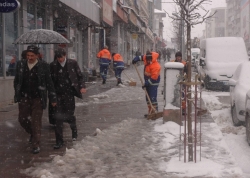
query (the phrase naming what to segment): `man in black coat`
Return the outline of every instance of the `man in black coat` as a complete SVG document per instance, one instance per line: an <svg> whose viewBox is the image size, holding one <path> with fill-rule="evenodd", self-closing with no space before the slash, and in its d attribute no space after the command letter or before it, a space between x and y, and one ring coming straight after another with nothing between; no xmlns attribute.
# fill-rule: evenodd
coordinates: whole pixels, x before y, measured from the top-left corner
<svg viewBox="0 0 250 178"><path fill-rule="evenodd" d="M59 49L55 51L55 55L54 60L50 65L51 76L55 87L57 98L57 104L55 114L55 128L56 144L53 149L58 149L62 147L64 143L63 136L63 122L67 122L70 126L72 131L72 139L74 142L77 138L76 116L74 116L75 106L75 100L74 96L79 97L77 98L82 98L82 93L86 93L85 84L81 71L76 61L71 59L66 59L66 52L63 48L59 48Z"/></svg>
<svg viewBox="0 0 250 178"><path fill-rule="evenodd" d="M33 153L35 154L40 152L40 143L41 133L42 119L43 109L46 109L47 103L47 92L48 90L48 95L53 107L56 105L56 96L54 86L50 74L49 66L46 62L38 60L39 48L33 45L27 47L26 53L26 57L19 61L17 63L14 82L14 88L15 92L14 101L18 103L19 112L18 119L21 125L25 130L26 132L30 134L30 138L29 142L32 143L33 149Z"/></svg>

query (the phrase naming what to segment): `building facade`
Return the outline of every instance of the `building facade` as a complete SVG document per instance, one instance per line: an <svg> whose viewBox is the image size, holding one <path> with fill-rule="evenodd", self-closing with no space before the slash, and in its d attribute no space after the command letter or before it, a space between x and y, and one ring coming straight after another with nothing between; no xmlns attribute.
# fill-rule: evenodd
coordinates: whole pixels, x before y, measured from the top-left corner
<svg viewBox="0 0 250 178"><path fill-rule="evenodd" d="M49 44L43 45L39 44L40 51L44 60L49 63L54 60L54 50L60 47L65 48L67 52L68 58L75 59L83 72L91 73L90 71L96 70L98 73L99 65L98 60L96 57L97 52L105 45L109 46L111 52L120 53L124 58L125 63L129 66L135 54L135 51L139 50L144 54L147 49L151 49L154 45L153 27L152 23L154 18L152 0L76 0L72 1L66 0L19 0L21 7L15 11L8 13L0 13L0 47L0 106L4 104L13 102L13 97L14 93L13 84L14 74L8 73L8 67L11 59L20 60L21 52L27 48L28 44L23 45L19 44L12 44L20 35L34 29L48 29L53 30L59 33L69 40L70 44Z"/></svg>
<svg viewBox="0 0 250 178"><path fill-rule="evenodd" d="M213 17L206 20L205 24L206 38L218 37L222 37L226 36L226 7L222 7L220 8L215 8L211 9L210 14L210 15L214 14L214 16ZM215 14L213 13L216 12Z"/></svg>

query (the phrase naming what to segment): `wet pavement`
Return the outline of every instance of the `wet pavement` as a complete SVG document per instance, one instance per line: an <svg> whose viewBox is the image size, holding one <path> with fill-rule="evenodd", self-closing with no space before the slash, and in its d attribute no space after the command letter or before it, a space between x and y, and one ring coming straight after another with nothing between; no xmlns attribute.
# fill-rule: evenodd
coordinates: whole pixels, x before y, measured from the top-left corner
<svg viewBox="0 0 250 178"><path fill-rule="evenodd" d="M71 130L68 124L64 123L64 136L65 146L58 150L54 150L53 146L55 143L54 127L49 124L47 108L43 114L43 121L41 143L41 149L40 153L35 155L31 153L31 146L28 142L29 136L20 125L17 119L18 115L18 111L17 104L13 104L2 108L0 108L0 135L1 133L0 141L1 145L0 152L0 177L7 178L28 178L27 175L20 173L21 170L30 167L36 163L43 162L48 162L52 160L55 155L64 155L66 148L71 148L74 144L71 139ZM77 119L78 135L78 142L87 136L93 136L97 127L101 130L105 129L127 118L133 118L146 119L143 117L147 109L146 102L142 102L141 100L130 101L111 103L92 104L84 106L77 106L75 113ZM99 78L96 82L91 82L87 84L87 92L84 96L83 101L88 102L88 96L98 94L106 91L116 86L116 78L106 80L108 81L104 88ZM137 81L137 86L141 87L141 86ZM79 98L75 101L79 102Z"/></svg>

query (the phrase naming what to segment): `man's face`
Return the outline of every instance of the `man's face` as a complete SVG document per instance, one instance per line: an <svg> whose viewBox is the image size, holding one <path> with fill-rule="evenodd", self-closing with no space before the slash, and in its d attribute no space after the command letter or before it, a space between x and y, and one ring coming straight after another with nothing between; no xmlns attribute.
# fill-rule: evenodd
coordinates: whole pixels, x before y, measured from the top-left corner
<svg viewBox="0 0 250 178"><path fill-rule="evenodd" d="M33 63L38 59L38 55L32 52L27 52L27 54L26 54L28 62L32 64Z"/></svg>
<svg viewBox="0 0 250 178"><path fill-rule="evenodd" d="M179 63L180 62L182 61L182 57L181 56L177 56L176 59Z"/></svg>
<svg viewBox="0 0 250 178"><path fill-rule="evenodd" d="M63 63L65 61L66 57L67 56L61 56L63 57L58 57L57 59L59 63Z"/></svg>

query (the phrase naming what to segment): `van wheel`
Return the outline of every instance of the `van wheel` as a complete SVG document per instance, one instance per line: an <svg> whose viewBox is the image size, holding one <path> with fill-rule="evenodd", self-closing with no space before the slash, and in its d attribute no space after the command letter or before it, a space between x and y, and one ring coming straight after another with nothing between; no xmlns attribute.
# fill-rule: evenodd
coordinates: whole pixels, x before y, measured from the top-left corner
<svg viewBox="0 0 250 178"><path fill-rule="evenodd" d="M246 115L245 120L246 124L245 122L246 126L246 133L247 141L250 147L250 117L247 113Z"/></svg>
<svg viewBox="0 0 250 178"><path fill-rule="evenodd" d="M231 108L231 113L232 119L234 126L240 126L244 123L237 118L237 116L236 112L237 114L236 109L235 103Z"/></svg>

